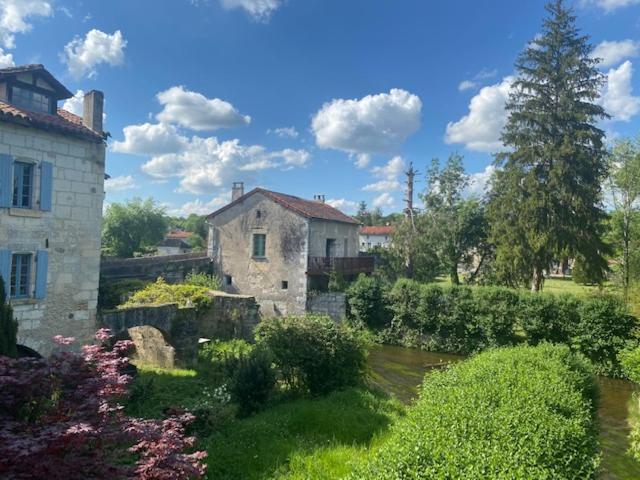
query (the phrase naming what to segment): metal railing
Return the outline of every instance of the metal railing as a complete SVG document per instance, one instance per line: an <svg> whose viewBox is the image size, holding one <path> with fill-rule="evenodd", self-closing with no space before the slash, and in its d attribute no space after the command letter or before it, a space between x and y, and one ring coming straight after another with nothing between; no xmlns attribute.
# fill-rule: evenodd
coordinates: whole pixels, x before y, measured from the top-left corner
<svg viewBox="0 0 640 480"><path fill-rule="evenodd" d="M307 273L311 275L329 274L333 270L337 271L345 275L356 275L362 273L372 273L374 269L374 257L308 257Z"/></svg>

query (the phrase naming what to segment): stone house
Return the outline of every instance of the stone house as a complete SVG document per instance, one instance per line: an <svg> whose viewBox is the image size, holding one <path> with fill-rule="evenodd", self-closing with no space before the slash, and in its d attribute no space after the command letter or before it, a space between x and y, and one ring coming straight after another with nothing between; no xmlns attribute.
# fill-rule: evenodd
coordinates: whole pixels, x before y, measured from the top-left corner
<svg viewBox="0 0 640 480"><path fill-rule="evenodd" d="M81 341L88 341L95 331L100 258L100 236L105 174L105 135L102 129L103 93L93 90L84 96L84 116L80 117L57 107L58 102L71 97L72 93L57 80L41 65L28 65L19 67L0 69L0 275L4 280L16 318L19 323L18 342L43 354L49 354L53 347L52 337L57 334L76 337Z"/></svg>
<svg viewBox="0 0 640 480"><path fill-rule="evenodd" d="M359 222L325 203L323 196L316 196L316 200L309 200L260 188L256 188L245 194L243 184L235 182L230 203L209 215L208 253L226 291L254 296L260 305L262 315L274 315L299 314L306 311L309 292L326 289L331 270L337 270L346 277L352 277L360 273L370 273L373 268L373 259L358 257L358 240Z"/></svg>
<svg viewBox="0 0 640 480"><path fill-rule="evenodd" d="M363 226L360 230L359 237L360 247L360 251L367 252L376 247L388 248L391 243L391 237L394 230L393 226L387 225L380 226Z"/></svg>
<svg viewBox="0 0 640 480"><path fill-rule="evenodd" d="M191 252L192 248L185 240L181 238L169 237L165 237L156 247L157 250L156 255L158 256L177 255Z"/></svg>

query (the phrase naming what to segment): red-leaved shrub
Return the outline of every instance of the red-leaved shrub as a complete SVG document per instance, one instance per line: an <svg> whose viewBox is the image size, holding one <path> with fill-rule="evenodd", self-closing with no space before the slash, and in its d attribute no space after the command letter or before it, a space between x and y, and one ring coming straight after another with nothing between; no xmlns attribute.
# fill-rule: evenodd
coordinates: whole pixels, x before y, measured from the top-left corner
<svg viewBox="0 0 640 480"><path fill-rule="evenodd" d="M185 426L194 419L190 414L171 417L164 420L146 420L128 417L124 414L120 401L126 398L131 377L123 373L129 364L125 355L132 342L118 341L110 350L103 345L111 338L108 330L99 330L96 335L97 345L82 346L82 354L68 352L56 353L47 360L30 358L14 359L0 356L0 479L37 479L58 480L93 479L146 479L170 480L200 478L204 475L205 467L200 461L206 456L205 452L184 453L195 444L195 437L185 436ZM70 344L74 339L59 337L54 338L59 344Z"/></svg>

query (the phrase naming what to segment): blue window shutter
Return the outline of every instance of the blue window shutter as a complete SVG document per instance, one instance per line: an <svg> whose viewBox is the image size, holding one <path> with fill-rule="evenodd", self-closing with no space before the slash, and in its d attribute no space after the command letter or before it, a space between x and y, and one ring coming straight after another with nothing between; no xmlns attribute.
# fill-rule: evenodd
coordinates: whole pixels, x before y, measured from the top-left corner
<svg viewBox="0 0 640 480"><path fill-rule="evenodd" d="M12 190L13 178L12 171L13 159L10 155L4 154L0 154L0 207L10 207L12 202Z"/></svg>
<svg viewBox="0 0 640 480"><path fill-rule="evenodd" d="M40 209L44 211L51 211L52 205L52 194L53 172L53 166L51 162L42 161L41 166L40 196Z"/></svg>
<svg viewBox="0 0 640 480"><path fill-rule="evenodd" d="M6 249L0 249L0 277L2 277L4 283L5 293L8 299L10 288L10 280L11 258L11 251Z"/></svg>
<svg viewBox="0 0 640 480"><path fill-rule="evenodd" d="M48 251L42 250L38 250L36 260L36 269L35 292L35 299L43 299L46 297L47 289L48 257Z"/></svg>

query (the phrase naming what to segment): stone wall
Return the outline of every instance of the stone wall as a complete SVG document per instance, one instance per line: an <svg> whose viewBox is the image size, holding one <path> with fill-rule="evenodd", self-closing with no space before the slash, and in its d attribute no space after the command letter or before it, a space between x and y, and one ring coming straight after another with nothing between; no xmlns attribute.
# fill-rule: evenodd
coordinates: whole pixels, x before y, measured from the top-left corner
<svg viewBox="0 0 640 480"><path fill-rule="evenodd" d="M308 294L307 301L307 311L310 313L325 315L330 316L335 322L342 322L346 315L346 297L344 293L340 292L313 292Z"/></svg>
<svg viewBox="0 0 640 480"><path fill-rule="evenodd" d="M105 144L91 142L28 127L0 122L0 153L9 154L17 160L34 163L34 209L0 208L0 249L7 249L14 253L35 253L40 250L48 252L47 294L45 299L30 298L10 301L19 324L18 341L44 355L49 354L54 347L52 337L57 334L76 337L79 342L90 342L95 332L100 258L100 238L103 200L104 196ZM40 165L43 160L53 164L52 211L39 210ZM31 269L31 286L35 281L35 263Z"/></svg>
<svg viewBox="0 0 640 480"><path fill-rule="evenodd" d="M107 283L115 282L119 280L132 279L155 281L158 277L162 277L169 283L181 283L189 272L195 272L212 274L212 262L205 252L195 252L186 254L122 259L104 259L100 266L100 272L101 280Z"/></svg>
<svg viewBox="0 0 640 480"><path fill-rule="evenodd" d="M199 316L199 329L201 337L225 339L240 338L249 341L253 341L253 330L260 320L259 306L254 297L250 296L228 294L224 292L212 292L213 297L211 307Z"/></svg>

